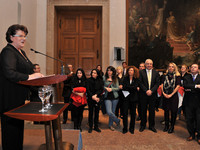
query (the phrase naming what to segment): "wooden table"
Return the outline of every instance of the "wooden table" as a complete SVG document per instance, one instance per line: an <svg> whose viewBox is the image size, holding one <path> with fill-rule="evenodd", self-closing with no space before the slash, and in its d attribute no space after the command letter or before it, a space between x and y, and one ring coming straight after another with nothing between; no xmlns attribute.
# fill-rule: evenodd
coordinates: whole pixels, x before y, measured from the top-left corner
<svg viewBox="0 0 200 150"><path fill-rule="evenodd" d="M31 102L24 105L9 111L4 113L6 115L10 117L23 120L36 121L44 121L45 123L45 129L46 145L46 149L48 150L52 150L54 149L53 146L51 129L53 128L53 133L55 148L55 150L63 150L62 135L60 120L60 115L65 109L70 104L56 103L51 105L53 105L51 109L43 113L38 111L42 108L42 104L39 102Z"/></svg>

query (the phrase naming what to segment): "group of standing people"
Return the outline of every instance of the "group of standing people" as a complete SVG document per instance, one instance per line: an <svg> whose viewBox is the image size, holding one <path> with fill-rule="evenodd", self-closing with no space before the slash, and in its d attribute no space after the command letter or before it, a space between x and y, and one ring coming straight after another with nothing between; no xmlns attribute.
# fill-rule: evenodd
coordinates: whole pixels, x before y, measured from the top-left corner
<svg viewBox="0 0 200 150"><path fill-rule="evenodd" d="M138 107L138 116L137 120L141 120L139 132L143 132L146 128L147 120L147 111L149 111L148 124L149 124L148 128L155 133L157 132L155 125L155 110L157 110L158 89L160 88L162 97L163 97L162 107L164 111L164 118L165 126L163 130L164 132L173 133L174 131L177 115L180 113L178 92L180 87L185 88L184 100L183 102L184 108L183 110L186 117L187 126L190 136L186 139L190 141L195 138L195 134L197 131L197 140L200 145L199 114L200 104L199 97L200 77L198 73L198 65L194 63L191 67L191 74L187 72L187 66L182 65L181 70L181 74L179 73L178 68L175 63L169 63L166 72L161 77L159 74L153 67L153 62L150 58L145 61L145 63L140 63L139 70L133 66L127 67L125 61L122 65L124 68L120 67L115 68L111 66L107 67L104 77L103 75L101 68L91 70L91 77L88 79L85 78L86 86L85 94L87 95L87 101L89 108L89 128L88 132L91 133L93 129L100 133L101 131L98 126L99 116L99 112L101 101L105 104L106 112L108 114L109 118L108 128L114 132L115 128L120 126L120 116L123 120L123 128L122 133L126 133L129 132L134 135L136 115L136 110ZM130 124L128 128L128 119L129 109L130 111ZM191 77L195 74L195 80ZM77 78L77 72L74 77ZM73 92L73 87L71 91ZM114 122L116 126L113 125Z"/></svg>
<svg viewBox="0 0 200 150"><path fill-rule="evenodd" d="M147 59L145 63L141 63L139 74L137 68L133 66L126 68L127 64L123 63L123 70L120 68L116 69L110 65L106 70L105 76L99 65L91 71L91 76L88 80L83 69L78 68L74 74L72 66L68 65L70 77L64 82L64 87L63 96L66 103L70 103L69 107L64 112L64 118L63 123L66 123L68 114L68 110L72 110L72 118L74 122L74 129L81 129L81 124L83 117L84 106L85 107L87 103L89 107L89 128L88 132L91 133L93 129L98 132L101 132L98 126L99 122L99 114L100 104L104 103L109 119L108 128L113 131L115 130L113 123L120 127L120 119L117 117L119 113L116 113L116 109L120 108L120 117L123 117L123 129L122 131L124 134L128 132L128 110L130 109L131 118L129 128L129 133L134 134L135 125L136 107L138 103L139 120L141 119L140 127L139 131L142 132L145 130L147 121L147 110L149 110L149 129L154 132L157 132L155 125L155 111L157 95L157 90L160 85L163 97L163 107L164 111L165 127L163 131L170 133L174 133L174 127L178 110L178 95L177 93L181 85L185 90L184 102L187 127L190 136L186 139L189 141L194 140L197 132L197 141L200 145L200 81L199 68L198 64L191 65L191 74L184 73L180 77L176 64L170 63L165 74L163 76L160 83L159 73L153 69L153 62L151 59ZM12 118L3 114L3 113L20 106L24 104L29 92L29 87L24 85L18 84L19 81L24 81L33 79L44 76L41 73L34 71L33 65L22 49L25 44L28 32L28 29L22 25L16 24L9 27L6 33L6 39L8 43L3 49L0 54L0 86L0 100L1 127L2 141L2 146L4 150L23 150L23 143L24 121ZM170 124L169 117L169 113L171 113L171 126L168 125Z"/></svg>

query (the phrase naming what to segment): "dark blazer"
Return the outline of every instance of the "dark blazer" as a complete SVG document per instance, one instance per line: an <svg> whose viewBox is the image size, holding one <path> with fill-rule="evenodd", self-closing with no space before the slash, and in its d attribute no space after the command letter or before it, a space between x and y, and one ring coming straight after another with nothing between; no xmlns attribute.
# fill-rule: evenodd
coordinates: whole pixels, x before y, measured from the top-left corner
<svg viewBox="0 0 200 150"><path fill-rule="evenodd" d="M68 76L68 78L64 81L62 82L64 83L62 95L64 97L70 97L70 96L72 92L72 87L71 86L72 80L75 74L70 75L72 76Z"/></svg>
<svg viewBox="0 0 200 150"><path fill-rule="evenodd" d="M88 103L91 99L92 101L92 96L96 94L97 94L97 97L101 98L101 95L104 89L104 85L103 80L99 78L95 79L91 77L87 80L87 89Z"/></svg>
<svg viewBox="0 0 200 150"><path fill-rule="evenodd" d="M189 75L184 76L184 80L183 84L184 82L184 87L188 95L189 94L193 94L198 96L200 100L200 89L199 88L195 88L196 83L197 84L200 84L200 75L198 74L194 82L191 74L187 74Z"/></svg>
<svg viewBox="0 0 200 150"><path fill-rule="evenodd" d="M147 74L146 69L142 69L144 70L140 70L139 75L140 73L139 78L139 83L141 92L146 93L147 90L149 90L149 87ZM153 69L152 72L151 85L150 89L152 92L152 94L155 94L156 93L159 86L160 80L160 79L159 75L157 71Z"/></svg>
<svg viewBox="0 0 200 150"><path fill-rule="evenodd" d="M127 77L124 77L122 84L123 85L123 89L121 90L128 91L129 91L130 94L125 98L125 100L128 99L131 101L138 101L137 91L138 83L138 79L134 78L133 79L131 83L130 84L130 79L127 75Z"/></svg>
<svg viewBox="0 0 200 150"><path fill-rule="evenodd" d="M23 51L22 50L23 55L28 59L25 59L15 47L10 44L8 44L2 51L0 55L0 112L5 112L20 106L23 105L27 97L28 93L28 86L23 85L16 83L19 81L23 81L28 79L28 75L33 73L33 66L31 62L26 56L25 52Z"/></svg>

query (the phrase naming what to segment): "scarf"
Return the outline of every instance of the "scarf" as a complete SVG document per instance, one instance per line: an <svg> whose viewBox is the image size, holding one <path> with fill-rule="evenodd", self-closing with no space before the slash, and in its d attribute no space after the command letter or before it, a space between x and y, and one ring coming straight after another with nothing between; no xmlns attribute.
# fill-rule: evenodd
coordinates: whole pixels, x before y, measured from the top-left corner
<svg viewBox="0 0 200 150"><path fill-rule="evenodd" d="M174 91L175 87L175 79L176 75L173 73L168 73L165 77L164 84L163 85L163 89L166 94L170 94Z"/></svg>

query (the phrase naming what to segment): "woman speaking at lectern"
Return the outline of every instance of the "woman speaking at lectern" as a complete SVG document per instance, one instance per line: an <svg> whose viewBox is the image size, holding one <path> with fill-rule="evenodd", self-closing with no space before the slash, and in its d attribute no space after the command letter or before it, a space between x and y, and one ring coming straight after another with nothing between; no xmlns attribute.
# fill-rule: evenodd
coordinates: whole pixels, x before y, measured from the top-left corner
<svg viewBox="0 0 200 150"><path fill-rule="evenodd" d="M44 76L40 73L33 73L33 65L26 55L22 49L25 44L28 32L27 28L22 25L16 24L9 27L6 33L6 39L8 43L2 50L0 56L0 104L1 124L2 144L3 150L23 150L23 141L24 121L8 117L3 114L3 113L13 109L20 106L24 104L27 97L28 91L28 86L18 84L19 81L24 81Z"/></svg>

